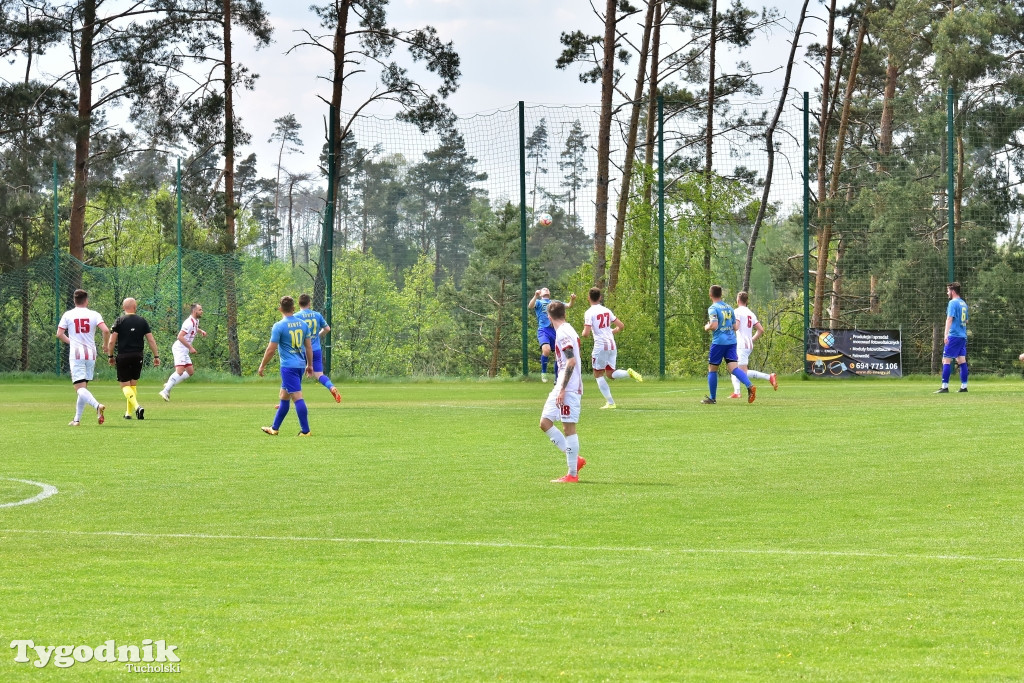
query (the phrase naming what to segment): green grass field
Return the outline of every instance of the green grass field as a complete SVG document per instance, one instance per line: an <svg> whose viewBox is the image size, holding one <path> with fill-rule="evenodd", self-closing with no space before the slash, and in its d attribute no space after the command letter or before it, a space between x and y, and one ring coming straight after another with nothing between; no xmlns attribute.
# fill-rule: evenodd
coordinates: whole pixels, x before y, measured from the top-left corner
<svg viewBox="0 0 1024 683"><path fill-rule="evenodd" d="M65 381L0 381L0 503L22 500L41 491L14 478L55 485L60 493L38 503L0 509L0 679L120 678L126 665L91 661L66 670L14 663L13 639L53 645L140 644L144 637L177 645L182 679L197 680L554 680L762 679L907 680L1018 678L1024 671L1024 464L1020 431L1024 386L1018 378L973 380L970 394L932 395L937 380L807 382L784 378L779 392L764 386L755 405L720 398L719 406L698 406L703 380L612 384L621 409L608 413L592 379L587 380L580 431L586 467L577 486L548 483L565 472L564 459L536 427L547 386L522 382L345 384L340 407L320 386L308 390L313 439L301 440L293 411L276 439L259 432L275 412L276 383L185 383L176 388L170 404L158 399L156 380L143 380L147 420L124 422L121 394L113 381L93 383L94 394L108 405L108 423L98 427L90 412L80 428L65 427L73 412L73 392Z"/></svg>

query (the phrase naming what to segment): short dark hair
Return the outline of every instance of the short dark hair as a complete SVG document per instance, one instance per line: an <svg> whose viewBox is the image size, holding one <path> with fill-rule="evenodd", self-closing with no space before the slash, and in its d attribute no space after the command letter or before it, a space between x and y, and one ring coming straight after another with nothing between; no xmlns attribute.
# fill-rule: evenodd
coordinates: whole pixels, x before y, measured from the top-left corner
<svg viewBox="0 0 1024 683"><path fill-rule="evenodd" d="M299 296L298 302L300 306L304 307L310 305L312 300L310 294L304 293Z"/></svg>
<svg viewBox="0 0 1024 683"><path fill-rule="evenodd" d="M547 313L549 318L557 320L565 320L565 304L560 301L552 301L547 308Z"/></svg>
<svg viewBox="0 0 1024 683"><path fill-rule="evenodd" d="M195 302L191 304L190 309L190 313L194 313L198 307L199 308L201 306L199 302Z"/></svg>
<svg viewBox="0 0 1024 683"><path fill-rule="evenodd" d="M719 285L711 285L709 292L710 296L714 298L721 298L723 293L723 288Z"/></svg>
<svg viewBox="0 0 1024 683"><path fill-rule="evenodd" d="M88 294L86 290L82 289L76 289L73 294L73 300L76 305L81 305L85 303L88 299Z"/></svg>
<svg viewBox="0 0 1024 683"><path fill-rule="evenodd" d="M294 299L290 296L283 296L280 300L280 308L283 313L290 313L294 312Z"/></svg>
<svg viewBox="0 0 1024 683"><path fill-rule="evenodd" d="M592 287L589 291L588 295L590 302L596 303L600 301L602 292L600 288L596 287Z"/></svg>
<svg viewBox="0 0 1024 683"><path fill-rule="evenodd" d="M954 281L947 284L947 288L955 292L959 297L961 294L961 283L958 281Z"/></svg>
<svg viewBox="0 0 1024 683"><path fill-rule="evenodd" d="M749 299L747 291L740 291L737 295L737 299L741 304L746 305Z"/></svg>

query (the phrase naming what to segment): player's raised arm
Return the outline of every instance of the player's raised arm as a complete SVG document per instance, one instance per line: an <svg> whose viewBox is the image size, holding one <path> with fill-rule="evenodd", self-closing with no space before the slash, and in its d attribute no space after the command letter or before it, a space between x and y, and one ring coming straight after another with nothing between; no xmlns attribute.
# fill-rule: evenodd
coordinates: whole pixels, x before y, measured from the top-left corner
<svg viewBox="0 0 1024 683"><path fill-rule="evenodd" d="M534 295L528 303L528 307L532 309L535 305L537 300L540 296L541 290L536 290Z"/></svg>
<svg viewBox="0 0 1024 683"><path fill-rule="evenodd" d="M576 297L575 293L570 293L569 301L565 303L565 307L566 309L571 308L577 297Z"/></svg>
<svg viewBox="0 0 1024 683"><path fill-rule="evenodd" d="M272 356L277 352L278 347L278 343L274 341L269 342L264 354L263 358L258 369L258 375L262 377L267 364Z"/></svg>

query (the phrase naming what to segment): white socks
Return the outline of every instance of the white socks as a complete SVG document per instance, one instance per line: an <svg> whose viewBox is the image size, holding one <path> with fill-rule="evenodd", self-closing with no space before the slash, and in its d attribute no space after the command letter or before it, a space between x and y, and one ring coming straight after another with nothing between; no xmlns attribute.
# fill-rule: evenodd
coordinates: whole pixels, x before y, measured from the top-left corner
<svg viewBox="0 0 1024 683"><path fill-rule="evenodd" d="M753 370L747 370L746 373L750 379L758 379L766 381L770 379L770 374L765 373ZM738 378L734 375L730 375L732 382L734 394L740 394L742 385Z"/></svg>
<svg viewBox="0 0 1024 683"><path fill-rule="evenodd" d="M86 387L81 387L77 389L77 396L76 407L75 422L80 422L85 405L88 405L94 408L98 408L99 403Z"/></svg>
<svg viewBox="0 0 1024 683"><path fill-rule="evenodd" d="M173 372L164 385L164 390L168 392L177 384L184 381L190 377L189 374L184 372L180 374Z"/></svg>
<svg viewBox="0 0 1024 683"><path fill-rule="evenodd" d="M567 447L566 439L561 431L557 427L553 426L545 432L555 447L564 452Z"/></svg>
<svg viewBox="0 0 1024 683"><path fill-rule="evenodd" d="M572 476L578 476L577 465L577 461L579 450L579 441L577 433L564 438L567 445L565 451L568 468L568 474Z"/></svg>
<svg viewBox="0 0 1024 683"><path fill-rule="evenodd" d="M618 369L613 371L612 378L615 379L623 379L629 377L628 371L624 370Z"/></svg>
<svg viewBox="0 0 1024 683"><path fill-rule="evenodd" d="M600 391L610 405L615 403L611 393L606 377L602 376L596 378L596 382Z"/></svg>

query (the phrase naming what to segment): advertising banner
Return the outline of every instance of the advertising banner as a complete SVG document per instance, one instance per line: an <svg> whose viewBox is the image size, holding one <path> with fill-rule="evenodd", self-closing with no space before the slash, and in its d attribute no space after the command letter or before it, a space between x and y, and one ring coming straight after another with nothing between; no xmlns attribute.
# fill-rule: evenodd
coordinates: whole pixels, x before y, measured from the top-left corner
<svg viewBox="0 0 1024 683"><path fill-rule="evenodd" d="M813 377L848 377L859 376L902 377L901 348L901 332L897 330L832 330L811 328L808 332L808 346L806 350L805 371Z"/></svg>

